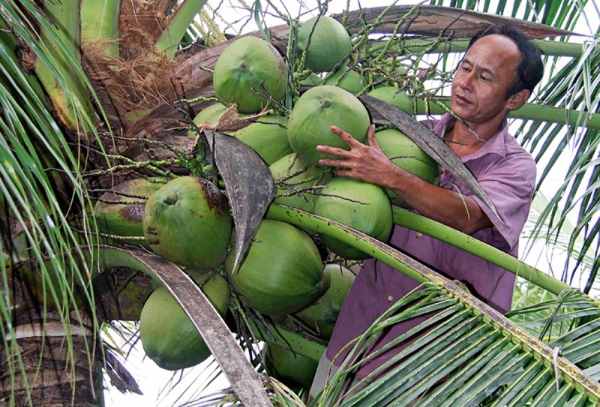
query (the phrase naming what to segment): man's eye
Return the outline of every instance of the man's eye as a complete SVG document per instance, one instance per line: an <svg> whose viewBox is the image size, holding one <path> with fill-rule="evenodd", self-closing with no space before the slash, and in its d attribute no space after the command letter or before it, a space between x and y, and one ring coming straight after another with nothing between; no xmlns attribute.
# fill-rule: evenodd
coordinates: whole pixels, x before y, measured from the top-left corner
<svg viewBox="0 0 600 407"><path fill-rule="evenodd" d="M490 80L490 78L483 76L481 76L481 79L484 81L489 82Z"/></svg>

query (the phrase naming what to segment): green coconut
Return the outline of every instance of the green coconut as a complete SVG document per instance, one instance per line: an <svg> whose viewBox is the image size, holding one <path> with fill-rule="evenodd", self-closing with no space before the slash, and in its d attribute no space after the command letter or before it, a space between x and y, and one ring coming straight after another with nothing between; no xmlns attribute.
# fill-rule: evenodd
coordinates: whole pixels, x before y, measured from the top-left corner
<svg viewBox="0 0 600 407"><path fill-rule="evenodd" d="M317 198L315 204L315 214L333 220L360 231L383 242L387 241L391 233L393 224L391 202L385 190L379 186L350 178L339 177L333 179L326 184L327 188ZM347 244L327 235L322 235L322 242L327 248L339 256L346 259L364 259L370 256Z"/></svg>
<svg viewBox="0 0 600 407"><path fill-rule="evenodd" d="M205 179L192 176L186 176L174 179L153 194L148 200L145 207L143 219L143 230L147 243L155 253L178 264L198 270L210 270L220 265L226 257L232 229L232 219L226 198L214 184Z"/></svg>
<svg viewBox="0 0 600 407"><path fill-rule="evenodd" d="M269 99L263 95L265 91L275 100L281 100L285 94L287 85L287 70L285 62L277 50L269 43L259 38L252 36L248 36L236 40L224 50L216 62L213 74L213 84L216 95L227 104L236 103L238 107L238 111L242 113L256 113L268 105Z"/></svg>
<svg viewBox="0 0 600 407"><path fill-rule="evenodd" d="M225 262L225 267L234 291L238 293L248 305L260 313L277 316L284 315L305 308L317 299L323 293L322 271L320 255L316 246L308 234L293 226L283 222L263 219L239 269L236 273L232 273L235 256L235 250L230 253Z"/></svg>
<svg viewBox="0 0 600 407"><path fill-rule="evenodd" d="M309 165L296 154L292 153L280 159L269 167L276 185L276 189L274 202L304 210L313 213L315 202L317 195L309 192L301 193L294 193L297 191L309 188L326 183L331 177L331 172L323 169L322 167Z"/></svg>
<svg viewBox="0 0 600 407"><path fill-rule="evenodd" d="M211 353L195 326L176 300L166 288L161 286L152 293L144 305L140 317L140 337L145 353L160 367L167 370L177 370L194 366L207 359ZM228 282L221 276L216 274L211 279L209 273L193 276L193 278L216 309L223 318L227 311L230 294Z"/></svg>
<svg viewBox="0 0 600 407"><path fill-rule="evenodd" d="M360 74L353 70L349 70L345 67L342 67L335 72L332 76L325 80L324 85L328 85L337 86L350 92L358 92L362 91L363 87L363 82Z"/></svg>
<svg viewBox="0 0 600 407"><path fill-rule="evenodd" d="M409 114L415 114L415 110L413 105L413 101L407 93L395 87L387 86L382 86L384 87L379 87L369 92L368 95L382 100L391 104L399 108L405 112Z"/></svg>
<svg viewBox="0 0 600 407"><path fill-rule="evenodd" d="M326 289L325 293L313 304L295 314L299 318L318 333L319 337L326 339L330 339L334 329L339 314L348 292L355 279L355 274L348 269L338 264L327 264L323 270Z"/></svg>
<svg viewBox="0 0 600 407"><path fill-rule="evenodd" d="M123 237L134 237L134 239L129 239L115 238L116 242L134 245L144 245L144 240L138 239L144 237L142 222L145 204L148 198L166 184L167 179L157 179L149 180L145 178L139 178L122 182L112 188L110 192L104 193L94 206L94 213L99 231L109 235Z"/></svg>
<svg viewBox="0 0 600 407"><path fill-rule="evenodd" d="M321 84L321 78L319 78L319 76L314 73L310 73L306 78L301 81L300 80L300 85L313 86L317 86Z"/></svg>
<svg viewBox="0 0 600 407"><path fill-rule="evenodd" d="M352 49L352 45L350 36L344 26L336 20L330 17L324 16L311 18L302 24L298 32L298 38L297 45L301 56L308 44L308 49L306 53L306 67L314 71L319 72L330 71L350 53Z"/></svg>
<svg viewBox="0 0 600 407"><path fill-rule="evenodd" d="M267 344L263 349L263 358L269 375L277 379L290 388L294 390L298 388L307 389L311 387L316 371L318 363L312 360L294 352L272 344Z"/></svg>
<svg viewBox="0 0 600 407"><path fill-rule="evenodd" d="M204 123L216 124L221 115L229 108L221 103L216 103L209 106L198 113L193 120L193 121L198 127ZM188 132L188 137L194 138L198 136L198 134L192 126Z"/></svg>
<svg viewBox="0 0 600 407"><path fill-rule="evenodd" d="M439 181L439 168L438 164L405 134L396 129L386 129L376 133L376 138L379 145L384 153L394 164L408 172L430 183L438 185ZM392 191L388 189L387 192L391 200L392 204L399 206L406 206L404 201L400 198Z"/></svg>
<svg viewBox="0 0 600 407"><path fill-rule="evenodd" d="M287 137L287 130L288 118L278 115L268 114L259 118L254 122L243 128L229 134L237 138L244 143L249 146L269 165L273 163L282 157L293 152ZM198 125L204 123L216 124L222 114L228 108L221 104L215 104L200 112L193 121ZM196 137L197 133L191 129L188 133L188 137ZM249 116L246 114L238 114L237 117L241 119Z"/></svg>
<svg viewBox="0 0 600 407"><path fill-rule="evenodd" d="M320 158L335 158L335 156L316 151L316 145L325 145L337 147L349 150L348 145L338 136L331 131L331 126L338 126L350 134L360 142L366 142L366 135L370 120L368 112L362 103L353 95L347 91L338 87L326 85L311 88L300 97L294 106L288 126L288 140L293 150L309 164L317 165Z"/></svg>
<svg viewBox="0 0 600 407"><path fill-rule="evenodd" d="M269 166L281 158L293 152L287 137L287 132L288 118L269 114L260 118L255 122L240 130L235 133L235 137L253 149L265 162Z"/></svg>

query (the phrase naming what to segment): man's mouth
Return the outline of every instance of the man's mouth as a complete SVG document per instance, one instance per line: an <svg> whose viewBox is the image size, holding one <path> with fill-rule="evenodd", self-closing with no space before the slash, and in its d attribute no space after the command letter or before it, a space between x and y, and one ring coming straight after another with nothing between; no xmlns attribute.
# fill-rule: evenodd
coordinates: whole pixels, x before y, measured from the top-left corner
<svg viewBox="0 0 600 407"><path fill-rule="evenodd" d="M460 95L455 94L455 99L461 104L471 104L471 102L467 99L464 97Z"/></svg>

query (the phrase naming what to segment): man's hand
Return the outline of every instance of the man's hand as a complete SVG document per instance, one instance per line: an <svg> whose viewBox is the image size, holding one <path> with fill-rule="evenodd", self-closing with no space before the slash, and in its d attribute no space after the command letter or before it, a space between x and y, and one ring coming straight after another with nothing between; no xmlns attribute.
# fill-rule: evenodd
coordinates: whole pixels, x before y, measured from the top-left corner
<svg viewBox="0 0 600 407"><path fill-rule="evenodd" d="M332 131L348 144L350 151L335 147L317 145L318 151L335 155L341 159L319 159L319 165L335 167L335 175L349 177L378 185L392 190L410 206L425 216L468 234L493 225L489 219L474 200L470 197L461 195L455 191L433 185L407 172L394 164L382 151L375 138L375 128L373 124L368 128L367 137L368 145L362 144L340 128L332 126Z"/></svg>
<svg viewBox="0 0 600 407"><path fill-rule="evenodd" d="M375 137L375 126L371 125L368 129L367 134L367 139L368 145L363 144L356 140L349 134L340 128L335 126L331 127L332 132L339 136L350 147L350 151L335 147L320 145L316 147L318 151L331 154L341 158L339 159L322 159L318 161L320 165L335 167L335 175L353 178L378 185L384 187L390 187L390 175L397 168L382 151Z"/></svg>

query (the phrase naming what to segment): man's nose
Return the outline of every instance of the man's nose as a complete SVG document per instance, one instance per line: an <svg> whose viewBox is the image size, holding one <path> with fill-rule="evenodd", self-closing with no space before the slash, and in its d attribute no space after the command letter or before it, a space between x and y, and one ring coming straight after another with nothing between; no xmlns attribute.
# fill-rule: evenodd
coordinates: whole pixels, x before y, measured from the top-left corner
<svg viewBox="0 0 600 407"><path fill-rule="evenodd" d="M469 71L471 72L463 72L454 80L458 79L458 83L457 84L462 88L468 91L471 91L473 86L474 76L474 71Z"/></svg>

